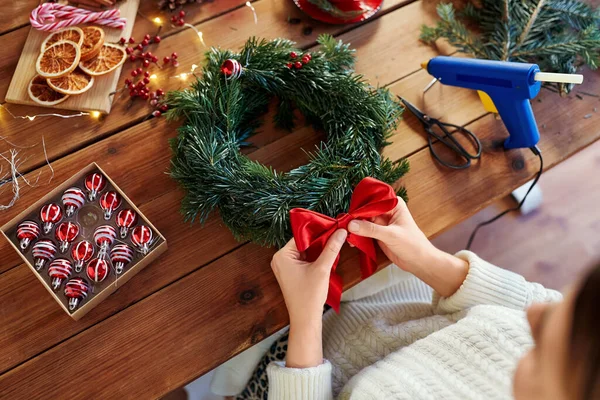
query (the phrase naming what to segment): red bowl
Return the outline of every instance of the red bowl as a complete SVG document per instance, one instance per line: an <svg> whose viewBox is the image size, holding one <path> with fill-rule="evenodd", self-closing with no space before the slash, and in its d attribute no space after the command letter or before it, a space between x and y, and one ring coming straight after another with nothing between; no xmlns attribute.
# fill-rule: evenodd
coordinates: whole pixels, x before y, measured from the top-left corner
<svg viewBox="0 0 600 400"><path fill-rule="evenodd" d="M330 0L334 6L343 11L352 11L368 9L370 10L356 17L348 19L342 19L335 17L328 13L323 11L307 0L293 0L296 5L303 11L311 17L320 21L332 24L344 24L360 22L369 18L378 12L384 0Z"/></svg>

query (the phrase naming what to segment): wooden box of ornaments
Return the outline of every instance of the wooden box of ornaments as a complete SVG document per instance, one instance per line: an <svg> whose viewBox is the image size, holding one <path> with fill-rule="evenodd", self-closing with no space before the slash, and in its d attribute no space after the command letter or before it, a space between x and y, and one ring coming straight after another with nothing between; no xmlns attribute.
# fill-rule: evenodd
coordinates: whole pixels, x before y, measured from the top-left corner
<svg viewBox="0 0 600 400"><path fill-rule="evenodd" d="M97 164L92 163L49 193L1 228L3 234L58 303L76 321L116 290L167 249L167 241Z"/></svg>

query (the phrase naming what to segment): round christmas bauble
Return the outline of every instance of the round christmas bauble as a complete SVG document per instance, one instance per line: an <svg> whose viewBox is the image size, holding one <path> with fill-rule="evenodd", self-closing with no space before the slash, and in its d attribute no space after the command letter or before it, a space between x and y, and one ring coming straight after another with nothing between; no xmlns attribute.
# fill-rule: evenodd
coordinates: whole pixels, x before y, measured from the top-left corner
<svg viewBox="0 0 600 400"><path fill-rule="evenodd" d="M63 215L61 209L59 205L54 203L50 203L43 206L40 211L40 218L43 223L43 230L45 234L48 234L52 229L54 225L61 220Z"/></svg>
<svg viewBox="0 0 600 400"><path fill-rule="evenodd" d="M76 239L79 234L79 226L71 221L61 223L57 228L55 234L56 239L59 241L59 247L61 252L65 253L70 243L72 243Z"/></svg>
<svg viewBox="0 0 600 400"><path fill-rule="evenodd" d="M88 192L88 198L91 202L96 199L98 193L102 191L106 187L107 183L106 178L102 174L98 173L92 173L85 178L85 186Z"/></svg>
<svg viewBox="0 0 600 400"><path fill-rule="evenodd" d="M107 225L103 225L95 229L93 237L96 244L101 247L106 246L111 246L117 237L117 233L114 227Z"/></svg>
<svg viewBox="0 0 600 400"><path fill-rule="evenodd" d="M117 244L112 248L110 255L111 261L115 269L116 274L121 274L125 266L127 266L133 259L134 251L126 244Z"/></svg>
<svg viewBox="0 0 600 400"><path fill-rule="evenodd" d="M137 214L133 210L129 209L126 209L119 211L116 217L116 223L119 228L120 236L122 239L126 238L128 231L137 221Z"/></svg>
<svg viewBox="0 0 600 400"><path fill-rule="evenodd" d="M72 216L75 212L82 207L85 202L85 196L84 191L76 187L73 187L68 189L63 193L62 198L62 203L65 208L65 212L68 217Z"/></svg>
<svg viewBox="0 0 600 400"><path fill-rule="evenodd" d="M221 66L221 71L227 80L231 79L235 79L239 78L242 74L243 70L241 65L238 60L232 59L226 59Z"/></svg>
<svg viewBox="0 0 600 400"><path fill-rule="evenodd" d="M38 270L42 269L44 265L47 261L53 260L57 251L57 247L51 240L45 239L41 239L35 243L32 247L32 254L34 261L34 265L37 271Z"/></svg>
<svg viewBox="0 0 600 400"><path fill-rule="evenodd" d="M108 191L101 196L100 201L100 206L104 212L104 216L105 220L109 220L111 217L113 212L121 205L122 199L118 193L114 191Z"/></svg>
<svg viewBox="0 0 600 400"><path fill-rule="evenodd" d="M53 278L52 283L52 288L56 291L60 286L63 280L69 278L72 273L73 268L71 262L66 259L56 259L51 262L48 268L48 273L51 278Z"/></svg>
<svg viewBox="0 0 600 400"><path fill-rule="evenodd" d="M103 281L107 277L109 273L109 267L107 261L103 259L98 258L94 258L87 264L86 271L87 277L94 282L98 283Z"/></svg>
<svg viewBox="0 0 600 400"><path fill-rule="evenodd" d="M87 282L82 278L78 277L74 277L66 283L64 293L67 298L69 298L69 308L72 312L76 308L82 300L86 298L89 291L89 286Z"/></svg>
<svg viewBox="0 0 600 400"><path fill-rule="evenodd" d="M83 240L74 245L71 250L71 255L75 263L75 271L79 273L82 269L85 262L89 261L92 257L94 253L94 247L92 243L86 240Z"/></svg>
<svg viewBox="0 0 600 400"><path fill-rule="evenodd" d="M115 228L109 225L104 225L95 229L93 237L95 242L100 248L98 254L98 258L102 259L106 259L108 255L108 251L110 247L113 244L117 237L117 233Z"/></svg>
<svg viewBox="0 0 600 400"><path fill-rule="evenodd" d="M17 239L20 241L19 246L23 251L30 245L31 241L35 240L39 237L40 233L40 227L36 222L29 220L26 221L24 221L18 225L16 235Z"/></svg>
<svg viewBox="0 0 600 400"><path fill-rule="evenodd" d="M152 230L148 227L144 225L139 225L134 228L132 232L131 239L133 243L143 255L147 254L149 250L149 246L151 245L153 236Z"/></svg>
<svg viewBox="0 0 600 400"><path fill-rule="evenodd" d="M349 24L363 21L373 16L381 7L383 0L362 0L340 1L328 1L324 2L325 6L313 1L307 0L293 0L296 5L303 11L311 17L320 21L332 24Z"/></svg>

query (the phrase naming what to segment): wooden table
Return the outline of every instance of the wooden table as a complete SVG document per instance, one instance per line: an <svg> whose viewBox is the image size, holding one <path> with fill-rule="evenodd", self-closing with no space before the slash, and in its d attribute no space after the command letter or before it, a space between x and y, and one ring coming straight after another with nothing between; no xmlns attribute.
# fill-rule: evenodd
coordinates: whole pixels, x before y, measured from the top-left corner
<svg viewBox="0 0 600 400"><path fill-rule="evenodd" d="M29 156L20 167L32 179L40 175L38 187L23 187L16 206L0 214L1 225L92 160L100 164L169 240L169 251L77 323L65 314L5 242L0 242L0 398L155 398L189 382L287 324L286 309L269 263L274 250L236 241L215 215L204 226L185 224L178 210L183 193L166 174L171 154L167 142L178 126L162 119L146 119L149 109L139 102L128 108L125 97L116 102L110 115L96 121L88 117L71 119L38 118L33 121L13 119L0 108L0 135L23 148L37 144L37 148L20 150ZM420 124L408 114L384 153L393 159L408 157L412 171L400 182L408 189L410 209L426 235L433 236L463 220L531 178L539 164L529 150L504 151L497 145L508 135L501 122L483 110L475 92L437 85L423 97L422 90L431 77L419 67L420 62L440 53L449 54L454 50L441 44L437 50L417 42L421 24L436 21L433 5L399 0L386 0L381 11L367 23L349 26L328 26L308 19L287 0L258 0L253 3L259 19L257 26L244 0L220 0L186 8L187 20L203 32L206 45L239 48L249 36L290 38L306 49L312 48L319 33L328 32L357 48L357 71L373 82L403 96L434 115L457 124L466 124L481 137L485 150L481 161L464 171L452 171L439 166L431 159ZM540 145L548 169L600 138L598 98L571 95L565 99L544 90L533 104L542 136ZM310 149L323 138L304 126L292 134L275 130L268 124L252 139L257 147L247 150L252 158L280 169L288 169L307 162L301 148ZM28 32L27 15L39 0L25 0L0 4L0 73L0 95L3 99ZM163 89L179 89L185 83L169 77L200 63L204 49L193 30L169 27L162 31L163 40L155 53L161 56L178 51L181 68L159 73ZM156 30L150 19L158 15L154 1L144 1L134 28L135 38ZM357 254L351 249L343 250L340 269L347 287L358 282ZM600 93L600 74L586 71L583 91ZM43 109L10 105L6 106L16 115L42 113ZM43 136L54 172L51 183L40 142ZM6 189L0 196L0 203L6 203L12 194ZM0 142L0 152L12 147L6 142Z"/></svg>

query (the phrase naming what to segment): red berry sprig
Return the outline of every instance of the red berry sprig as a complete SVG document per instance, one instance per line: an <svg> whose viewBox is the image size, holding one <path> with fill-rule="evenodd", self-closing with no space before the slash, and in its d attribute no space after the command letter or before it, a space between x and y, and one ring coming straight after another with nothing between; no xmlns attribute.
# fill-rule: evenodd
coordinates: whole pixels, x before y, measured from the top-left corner
<svg viewBox="0 0 600 400"><path fill-rule="evenodd" d="M154 55L149 51L144 51L148 46L152 44L156 44L160 43L161 39L158 33L161 31L159 26L159 30L153 38L150 34L146 34L140 43L138 43L136 47L130 46L125 48L126 53L129 55L129 60L132 62L141 61L142 66L146 68L152 63L158 64L158 57ZM136 43L136 40L132 37L127 40L125 38L121 38L119 41L120 44L125 45L125 43L134 44Z"/></svg>
<svg viewBox="0 0 600 400"><path fill-rule="evenodd" d="M182 26L186 23L185 22L184 18L186 15L185 11L181 10L177 15L173 15L171 18L171 21L173 25Z"/></svg>
<svg viewBox="0 0 600 400"><path fill-rule="evenodd" d="M171 63L174 67L178 67L179 66L179 62L177 61L178 57L178 54L175 52L173 52L169 58L169 56L165 56L163 59L163 64L166 64L164 65Z"/></svg>
<svg viewBox="0 0 600 400"><path fill-rule="evenodd" d="M129 94L132 101L136 98L139 98L145 101L149 101L150 105L155 109L152 113L153 117L158 117L168 110L168 106L160 101L165 94L164 90L159 88L154 91L149 87L151 74L148 70L144 71L139 67L131 72L131 77L140 79L136 81L128 78L124 81L126 89L129 89Z"/></svg>
<svg viewBox="0 0 600 400"><path fill-rule="evenodd" d="M309 63L312 59L311 53L307 53L302 56L300 61L293 61L298 59L298 55L295 51L291 51L289 55L289 56L292 61L287 63L286 62L286 67L290 69L301 69L304 65Z"/></svg>

